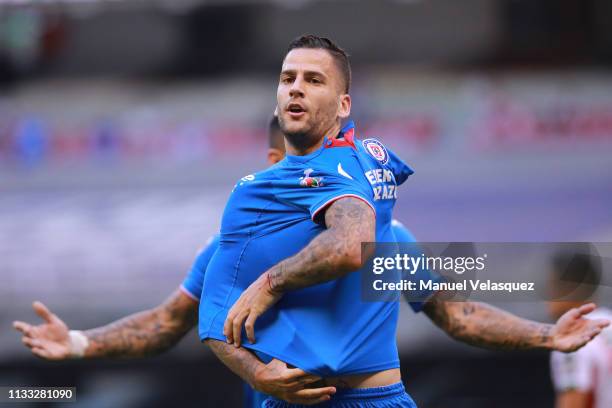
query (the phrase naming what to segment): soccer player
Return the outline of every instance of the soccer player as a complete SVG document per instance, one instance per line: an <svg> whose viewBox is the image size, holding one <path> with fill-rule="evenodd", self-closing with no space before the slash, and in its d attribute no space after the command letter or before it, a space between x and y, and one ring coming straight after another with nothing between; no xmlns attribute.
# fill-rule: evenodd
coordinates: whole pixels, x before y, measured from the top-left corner
<svg viewBox="0 0 612 408"><path fill-rule="evenodd" d="M361 242L392 242L394 238L391 228L392 211L397 195L397 189L412 173L411 169L376 139L357 140L352 122L342 128L341 121L348 119L350 112L350 68L346 53L329 39L313 36L303 36L292 42L284 59L277 92L277 112L286 143L287 154L284 160L264 171L246 176L239 181L228 201L222 218L220 244L207 269L200 308L199 333L221 360L238 375L248 376L254 357L246 348L255 352L263 359L273 357L324 378L323 384L330 386L312 394L313 399L334 407L416 407L401 383L395 335L398 309L397 302L364 302L359 299L360 277L352 272L362 267ZM599 333L609 321L584 319L582 315L590 311L588 306L570 310L552 326L525 320L485 304L444 302L442 295L434 294L423 307L427 316L453 337L472 344L507 349L543 348L572 351L582 346ZM267 407L292 407L296 400L271 398L263 404Z"/></svg>
<svg viewBox="0 0 612 408"><path fill-rule="evenodd" d="M174 346L196 323L198 306L207 265L218 246L219 235L211 237L203 250L199 253L182 285L163 303L154 308L132 315L103 327L96 328L85 331L71 331L62 319L52 313L42 302L35 302L33 308L46 323L36 326L23 322L15 322L13 326L23 334L22 341L36 356L49 360L63 360L73 358L143 358L163 352ZM274 388L300 378L305 381L309 378L318 379L318 377L300 377L302 371L288 369L284 363L276 360L267 366L259 365L260 371L252 373L252 379L245 382L244 393L244 407L260 407L268 395L253 389L249 384L258 389L274 394ZM280 130L277 118L273 117L269 124L267 162L272 165L282 160L285 154L284 137ZM415 242L414 236L402 224L394 220L393 231L399 242ZM291 398L291 390L281 394ZM281 376L286 376L285 383L280 380Z"/></svg>
<svg viewBox="0 0 612 408"><path fill-rule="evenodd" d="M595 339L584 347L572 353L563 354L554 350L551 354L551 373L556 396L556 408L597 408L612 407L612 329L607 328ZM573 308L577 308L589 303L594 293L601 274L599 260L587 251L580 253L571 251L557 254L553 260L552 277L550 286L553 291L553 299L562 299L571 293L571 300L554 300L549 303L549 312L553 318L557 318ZM594 309L590 305L591 312L587 317L595 319L612 319L612 311L605 308Z"/></svg>
<svg viewBox="0 0 612 408"><path fill-rule="evenodd" d="M200 252L182 285L161 304L151 309L131 315L105 326L83 331L70 330L63 320L53 313L41 302L34 302L33 307L36 313L44 320L44 324L34 325L18 321L14 322L14 327L23 334L22 341L36 356L49 360L63 360L73 358L143 358L164 352L178 343L181 338L195 326L202 287L207 266L218 245L219 238L216 234L209 241L204 249ZM301 384L320 379L297 369L291 369L277 360L273 360L266 365L255 361L244 388L245 392L244 407L260 407L267 394L299 399L301 390L305 385L294 386L295 381ZM277 118L272 118L268 129L269 146L267 156L270 166L284 158L284 138L279 128ZM398 227L398 233L410 233L405 231Z"/></svg>

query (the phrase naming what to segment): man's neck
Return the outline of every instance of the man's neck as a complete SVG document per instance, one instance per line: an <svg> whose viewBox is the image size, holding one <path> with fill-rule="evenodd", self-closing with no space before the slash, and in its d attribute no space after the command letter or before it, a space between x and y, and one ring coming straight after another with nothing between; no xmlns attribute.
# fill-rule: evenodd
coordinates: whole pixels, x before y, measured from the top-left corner
<svg viewBox="0 0 612 408"><path fill-rule="evenodd" d="M287 155L304 156L309 154L315 151L320 148L326 135L330 137L335 138L339 133L341 128L339 123L334 123L332 127L318 137L316 143L313 144L307 147L303 146L294 146L291 142L289 138L285 137L285 146Z"/></svg>

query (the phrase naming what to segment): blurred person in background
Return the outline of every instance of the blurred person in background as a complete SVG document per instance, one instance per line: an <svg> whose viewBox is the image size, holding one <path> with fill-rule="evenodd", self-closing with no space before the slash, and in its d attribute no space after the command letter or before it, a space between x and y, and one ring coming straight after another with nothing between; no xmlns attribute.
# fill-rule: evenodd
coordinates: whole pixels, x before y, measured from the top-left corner
<svg viewBox="0 0 612 408"><path fill-rule="evenodd" d="M612 407L612 328L607 328L596 338L584 347L572 353L561 353L555 350L551 354L551 374L556 396L556 408L605 408ZM550 316L555 320L570 310L590 304L594 299L601 276L601 260L585 247L581 250L560 252L553 257L552 262L550 286L553 300L548 303ZM612 319L612 311L604 307L599 307L585 316L591 319Z"/></svg>

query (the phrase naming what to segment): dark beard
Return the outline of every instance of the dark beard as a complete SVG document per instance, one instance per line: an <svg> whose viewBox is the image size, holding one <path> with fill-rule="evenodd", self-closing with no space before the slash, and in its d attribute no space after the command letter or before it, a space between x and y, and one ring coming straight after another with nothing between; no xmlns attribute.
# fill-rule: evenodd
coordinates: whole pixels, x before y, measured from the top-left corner
<svg viewBox="0 0 612 408"><path fill-rule="evenodd" d="M307 150L320 141L320 137L313 134L312 131L315 129L308 129L308 131L291 132L287 132L284 121L280 114L278 118L280 128L285 137L291 146L292 146L297 150Z"/></svg>

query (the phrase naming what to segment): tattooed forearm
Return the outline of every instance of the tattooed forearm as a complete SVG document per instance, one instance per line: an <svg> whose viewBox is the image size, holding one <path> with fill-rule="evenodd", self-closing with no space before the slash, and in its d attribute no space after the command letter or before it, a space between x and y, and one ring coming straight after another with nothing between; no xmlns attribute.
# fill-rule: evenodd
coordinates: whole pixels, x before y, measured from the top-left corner
<svg viewBox="0 0 612 408"><path fill-rule="evenodd" d="M265 366L255 355L243 347L238 348L225 342L209 339L205 341L206 343L220 360L233 372L239 376L252 387L255 388L255 379L257 371Z"/></svg>
<svg viewBox="0 0 612 408"><path fill-rule="evenodd" d="M178 342L195 324L197 320L197 303L183 295L180 291L176 291L162 304L156 308L131 315L105 326L89 330L84 332L89 341L89 346L84 357L90 358L103 357L117 358L122 357L144 357L160 353L168 349Z"/></svg>
<svg viewBox="0 0 612 408"><path fill-rule="evenodd" d="M325 282L342 276L361 267L361 243L375 241L375 216L373 210L361 200L354 198L342 198L332 204L325 213L325 222L328 229L321 233L296 255L281 262L269 270L270 285L274 290L283 291L297 289Z"/></svg>
<svg viewBox="0 0 612 408"><path fill-rule="evenodd" d="M424 306L424 311L433 322L452 337L458 340L475 346L503 350L514 350L540 348L551 348L552 338L551 334L552 326L523 319L487 304L475 302L448 302L441 299L441 294L437 294Z"/></svg>

